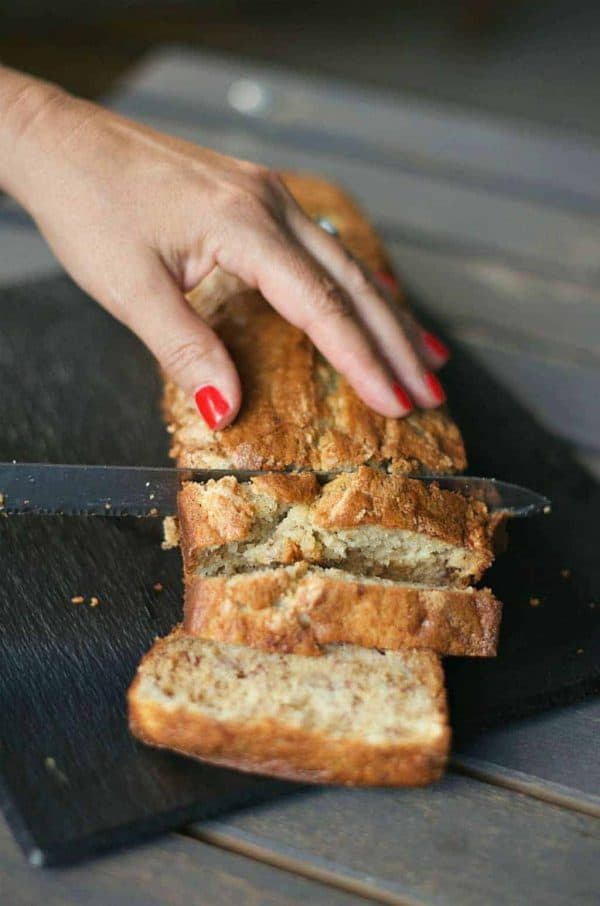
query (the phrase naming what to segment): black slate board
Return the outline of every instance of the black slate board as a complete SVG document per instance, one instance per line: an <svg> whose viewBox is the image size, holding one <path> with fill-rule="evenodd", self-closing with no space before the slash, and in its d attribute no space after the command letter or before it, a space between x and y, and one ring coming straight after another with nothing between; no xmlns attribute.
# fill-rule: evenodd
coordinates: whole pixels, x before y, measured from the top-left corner
<svg viewBox="0 0 600 906"><path fill-rule="evenodd" d="M97 520L22 517L0 521L0 796L6 816L29 858L37 864L59 863L237 806L295 790L296 786L212 768L137 745L126 731L124 695L142 653L181 616L181 585L179 552L161 552L157 520ZM600 488L575 462L564 444L548 434L464 352L458 349L444 376L455 414L465 432L473 471L523 483L549 494L555 502L554 515L512 524L512 546L489 575L489 582L506 603L500 656L495 661L447 660L455 732L461 737L491 723L586 694L600 686L600 643L596 604L600 605L600 564L595 517L600 507ZM0 459L159 465L166 463L166 438L158 414L159 384L154 363L139 343L64 277L1 291L0 376ZM99 607L71 604L72 595L98 596ZM543 601L537 609L529 606L532 595ZM571 579L562 578L560 570L569 567ZM152 586L159 581L165 588L160 594Z"/></svg>

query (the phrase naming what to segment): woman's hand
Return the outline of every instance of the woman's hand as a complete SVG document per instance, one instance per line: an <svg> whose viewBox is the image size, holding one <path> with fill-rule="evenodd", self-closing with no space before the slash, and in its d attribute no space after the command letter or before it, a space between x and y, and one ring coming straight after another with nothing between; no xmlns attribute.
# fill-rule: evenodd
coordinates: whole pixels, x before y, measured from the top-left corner
<svg viewBox="0 0 600 906"><path fill-rule="evenodd" d="M336 369L343 373L368 405L385 416L405 416L414 404L431 408L443 402L445 392L432 372L448 358L443 346L422 330L408 314L403 321L391 308L382 292L334 238L310 220L302 211L276 175L263 167L228 157L157 132L71 96L57 88L0 67L0 183L28 209L61 262L77 283L143 340L173 380L195 399L210 428L221 428L234 419L241 402L242 389L233 363L217 335L191 310L184 296L218 265L258 290L286 319L303 329Z"/></svg>

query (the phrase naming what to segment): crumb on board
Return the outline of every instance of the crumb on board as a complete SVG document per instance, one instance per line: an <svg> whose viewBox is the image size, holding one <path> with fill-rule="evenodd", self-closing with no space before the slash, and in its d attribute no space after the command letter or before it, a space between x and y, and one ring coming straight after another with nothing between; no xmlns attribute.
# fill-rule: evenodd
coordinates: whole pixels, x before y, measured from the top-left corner
<svg viewBox="0 0 600 906"><path fill-rule="evenodd" d="M100 603L99 598L93 595L90 599L90 606L93 607L97 607Z"/></svg>
<svg viewBox="0 0 600 906"><path fill-rule="evenodd" d="M565 568L561 569L560 573L563 578L570 578L571 574L571 570L568 568Z"/></svg>
<svg viewBox="0 0 600 906"><path fill-rule="evenodd" d="M172 516L166 516L163 521L163 541L161 546L164 551L179 546L179 535L177 519Z"/></svg>
<svg viewBox="0 0 600 906"><path fill-rule="evenodd" d="M52 756L48 756L44 758L44 763L46 770L62 783L67 784L68 780L67 776L57 767L56 761Z"/></svg>
<svg viewBox="0 0 600 906"><path fill-rule="evenodd" d="M584 651L584 649L583 648L579 648L578 647L577 652L578 655L583 653Z"/></svg>
<svg viewBox="0 0 600 906"><path fill-rule="evenodd" d="M546 514L546 515L551 513L551 506L547 506L543 508L543 513Z"/></svg>
<svg viewBox="0 0 600 906"><path fill-rule="evenodd" d="M76 605L84 603L85 598L81 595L76 595L71 598L71 603L76 604Z"/></svg>
<svg viewBox="0 0 600 906"><path fill-rule="evenodd" d="M158 510L156 507L152 507L148 512L148 515L154 517L159 515Z"/></svg>
<svg viewBox="0 0 600 906"><path fill-rule="evenodd" d="M541 604L541 599L537 597L530 597L529 602L530 606L535 607L539 607Z"/></svg>
<svg viewBox="0 0 600 906"><path fill-rule="evenodd" d="M156 582L153 586L153 590L158 593L162 592L163 590L163 586L161 582Z"/></svg>

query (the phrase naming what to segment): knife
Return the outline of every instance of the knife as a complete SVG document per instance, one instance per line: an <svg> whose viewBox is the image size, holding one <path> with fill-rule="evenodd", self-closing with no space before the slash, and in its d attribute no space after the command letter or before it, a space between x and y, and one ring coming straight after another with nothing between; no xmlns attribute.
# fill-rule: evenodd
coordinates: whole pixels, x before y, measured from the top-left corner
<svg viewBox="0 0 600 906"><path fill-rule="evenodd" d="M135 516L142 517L175 515L177 508L177 493L185 481L205 482L232 475L239 481L246 481L265 472L233 469L186 469L127 466L38 464L36 463L0 463L0 513L6 515L34 514L38 515ZM406 476L429 483L435 482L443 489L456 491L485 502L491 512L505 512L511 516L526 516L550 510L550 499L526 488L489 478L451 475L419 474ZM341 472L313 472L322 484Z"/></svg>

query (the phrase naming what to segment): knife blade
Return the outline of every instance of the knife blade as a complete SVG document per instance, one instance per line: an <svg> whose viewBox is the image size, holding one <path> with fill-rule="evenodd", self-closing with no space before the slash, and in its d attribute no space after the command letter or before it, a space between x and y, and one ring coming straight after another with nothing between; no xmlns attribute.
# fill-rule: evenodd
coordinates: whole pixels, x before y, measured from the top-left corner
<svg viewBox="0 0 600 906"><path fill-rule="evenodd" d="M240 481L246 481L266 471L226 469L184 469L153 467L24 463L0 463L0 513L7 515L123 516L162 517L176 514L178 492L185 481L205 482L232 475ZM470 476L421 474L406 476L429 483L435 482L443 489L453 490L484 501L491 512L504 511L513 516L525 516L550 509L550 501L542 495L522 487L493 479ZM340 472L312 472L322 484L340 474Z"/></svg>

